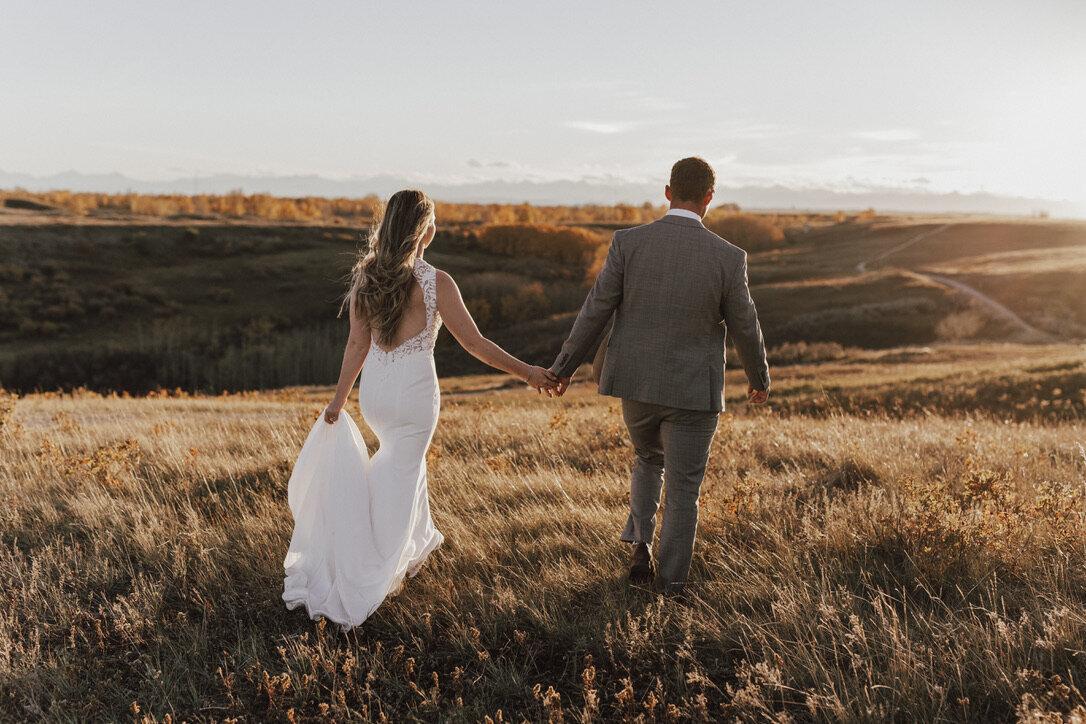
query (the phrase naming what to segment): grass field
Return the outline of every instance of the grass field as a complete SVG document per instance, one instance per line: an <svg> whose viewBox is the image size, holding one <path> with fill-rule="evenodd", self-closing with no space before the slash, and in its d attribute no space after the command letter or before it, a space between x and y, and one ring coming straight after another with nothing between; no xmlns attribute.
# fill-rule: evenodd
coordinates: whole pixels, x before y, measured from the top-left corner
<svg viewBox="0 0 1086 724"><path fill-rule="evenodd" d="M823 364L777 368L770 407L751 411L742 402L742 376L729 372L729 406L718 429L703 490L690 600L679 603L627 585L618 533L625 516L630 450L616 401L576 384L562 400L544 400L496 376L445 380L441 419L428 461L434 521L447 540L420 574L349 635L282 605L282 564L292 525L284 493L294 458L330 392L323 387L221 396L8 395L0 403L0 596L0 721L269 721L1061 721L1086 715L1086 366L1082 346L988 346L858 352Z"/></svg>

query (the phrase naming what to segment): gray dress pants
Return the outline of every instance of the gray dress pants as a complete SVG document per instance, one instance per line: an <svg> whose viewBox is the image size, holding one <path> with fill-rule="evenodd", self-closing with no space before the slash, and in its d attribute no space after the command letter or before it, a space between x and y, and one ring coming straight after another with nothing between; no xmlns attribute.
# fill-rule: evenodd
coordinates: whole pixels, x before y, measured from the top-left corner
<svg viewBox="0 0 1086 724"><path fill-rule="evenodd" d="M682 409L622 399L622 411L636 454L631 476L630 515L621 536L622 541L652 543L662 488L666 481L666 499L657 557L657 585L662 588L686 582L690 567L698 519L698 500L711 445L719 419L719 412Z"/></svg>

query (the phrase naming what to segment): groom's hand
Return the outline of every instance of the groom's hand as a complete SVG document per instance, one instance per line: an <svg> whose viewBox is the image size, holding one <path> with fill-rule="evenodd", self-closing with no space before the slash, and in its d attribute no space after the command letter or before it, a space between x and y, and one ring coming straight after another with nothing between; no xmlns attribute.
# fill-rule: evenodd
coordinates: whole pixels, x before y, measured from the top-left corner
<svg viewBox="0 0 1086 724"><path fill-rule="evenodd" d="M769 394L769 390L756 390L751 386L748 385L748 402L751 404L762 404L767 401Z"/></svg>
<svg viewBox="0 0 1086 724"><path fill-rule="evenodd" d="M562 377L555 375L557 381L557 385L554 391L555 396L561 397L568 388L571 382L572 377ZM553 374L555 373L553 368L549 371Z"/></svg>
<svg viewBox="0 0 1086 724"><path fill-rule="evenodd" d="M546 394L551 398L558 384L558 380L551 371L538 366L532 366L525 381L528 386L534 389L541 394Z"/></svg>

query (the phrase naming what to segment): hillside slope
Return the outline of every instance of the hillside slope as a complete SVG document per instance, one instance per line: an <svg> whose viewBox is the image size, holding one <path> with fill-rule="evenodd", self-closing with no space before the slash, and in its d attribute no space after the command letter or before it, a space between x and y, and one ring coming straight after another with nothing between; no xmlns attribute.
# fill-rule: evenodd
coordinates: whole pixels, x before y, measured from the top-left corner
<svg viewBox="0 0 1086 724"><path fill-rule="evenodd" d="M117 217L69 224L45 216L32 222L11 212L0 214L0 385L20 390L86 387L138 392L160 387L213 390L323 383L336 378L347 322L336 317L344 277L355 257L361 230L274 222L176 219L154 223ZM935 219L879 219L788 230L782 248L750 255L750 280L769 347L809 343L872 349L950 341L1018 341L1021 336L1015 326L940 278L968 285L1001 302L1056 341L1086 338L1086 298L1077 292L1077 282L1086 266L1086 226L1078 223L979 221ZM472 227L442 229L426 258L454 276L483 331L514 353L544 365L553 359L587 291L584 269L536 257L486 252ZM485 372L443 331L436 356L441 375ZM902 242L933 230L938 231L896 253Z"/></svg>

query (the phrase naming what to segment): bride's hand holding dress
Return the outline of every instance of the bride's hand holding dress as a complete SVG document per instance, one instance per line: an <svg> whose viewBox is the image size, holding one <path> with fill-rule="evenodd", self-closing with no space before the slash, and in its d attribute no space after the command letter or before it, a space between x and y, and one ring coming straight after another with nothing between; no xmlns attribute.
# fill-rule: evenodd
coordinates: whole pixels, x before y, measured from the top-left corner
<svg viewBox="0 0 1086 724"><path fill-rule="evenodd" d="M366 318L359 314L353 301L348 305L350 328L349 336L345 349L336 391L333 399L324 412L324 420L329 424L334 424L343 408L356 379L362 367L371 344L372 331Z"/></svg>

